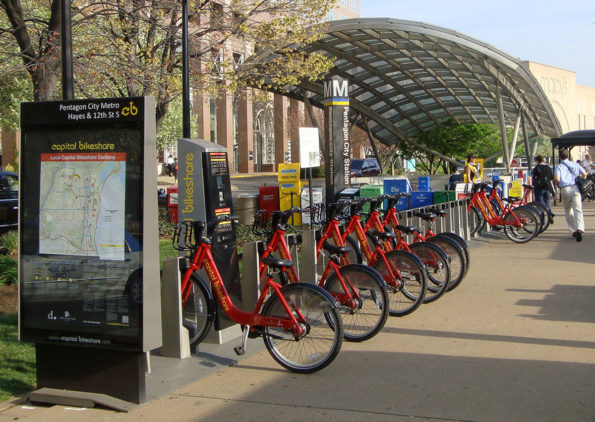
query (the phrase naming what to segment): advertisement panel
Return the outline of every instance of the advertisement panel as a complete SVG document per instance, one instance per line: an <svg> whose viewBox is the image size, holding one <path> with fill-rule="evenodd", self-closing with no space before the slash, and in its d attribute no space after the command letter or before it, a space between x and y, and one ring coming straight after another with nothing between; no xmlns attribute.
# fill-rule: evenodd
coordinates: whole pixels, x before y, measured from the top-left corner
<svg viewBox="0 0 595 422"><path fill-rule="evenodd" d="M154 119L153 100L145 97L134 98L94 99L21 104L21 141L20 270L20 335L22 340L43 343L68 344L137 350L152 346L143 341L143 315L144 284L151 276L143 277L143 259L145 236L157 230L143 225L143 215L151 210L144 187L146 118ZM155 168L154 160L148 163Z"/></svg>

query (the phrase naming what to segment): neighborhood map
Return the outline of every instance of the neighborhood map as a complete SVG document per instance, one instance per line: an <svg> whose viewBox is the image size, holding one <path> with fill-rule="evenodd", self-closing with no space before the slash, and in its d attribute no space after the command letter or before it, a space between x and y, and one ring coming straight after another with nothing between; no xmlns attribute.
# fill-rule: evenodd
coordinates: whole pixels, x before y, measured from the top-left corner
<svg viewBox="0 0 595 422"><path fill-rule="evenodd" d="M49 254L97 256L101 259L123 260L125 251L125 233L124 229L125 215L125 182L126 166L125 153L42 153L40 179L40 201L39 254Z"/></svg>

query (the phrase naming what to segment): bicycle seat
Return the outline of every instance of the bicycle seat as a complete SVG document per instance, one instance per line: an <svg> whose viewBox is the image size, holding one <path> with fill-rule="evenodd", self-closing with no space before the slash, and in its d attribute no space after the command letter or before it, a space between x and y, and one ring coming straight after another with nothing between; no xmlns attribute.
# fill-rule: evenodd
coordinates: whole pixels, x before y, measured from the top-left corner
<svg viewBox="0 0 595 422"><path fill-rule="evenodd" d="M436 214L432 213L415 212L414 215L426 221L430 221L436 218L437 216Z"/></svg>
<svg viewBox="0 0 595 422"><path fill-rule="evenodd" d="M274 257L274 256L269 255L264 258L260 260L266 265L272 268L280 269L289 267L293 266L293 262L289 260L285 260Z"/></svg>
<svg viewBox="0 0 595 422"><path fill-rule="evenodd" d="M351 248L347 246L336 246L329 243L328 242L324 242L322 246L324 250L328 252L333 255L337 255L346 253L351 251Z"/></svg>
<svg viewBox="0 0 595 422"><path fill-rule="evenodd" d="M396 234L391 232L377 231L375 230L370 232L371 235L378 238L383 240L387 240L396 238Z"/></svg>
<svg viewBox="0 0 595 422"><path fill-rule="evenodd" d="M518 201L522 198L519 197L509 197L505 198L502 198L505 202L509 202L510 203Z"/></svg>
<svg viewBox="0 0 595 422"><path fill-rule="evenodd" d="M396 228L397 229L406 234L411 234L415 233L418 229L418 227L416 226L409 226L397 225Z"/></svg>

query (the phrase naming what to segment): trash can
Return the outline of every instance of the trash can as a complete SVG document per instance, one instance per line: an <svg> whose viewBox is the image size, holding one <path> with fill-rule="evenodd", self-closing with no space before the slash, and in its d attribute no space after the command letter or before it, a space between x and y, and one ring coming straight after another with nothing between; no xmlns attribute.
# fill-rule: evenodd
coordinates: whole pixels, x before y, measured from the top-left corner
<svg viewBox="0 0 595 422"><path fill-rule="evenodd" d="M365 185L360 188L359 195L362 198L368 198L375 199L379 196L384 194L384 185ZM370 204L366 203L362 208L362 212L367 214L370 208ZM384 209L384 203L382 207Z"/></svg>
<svg viewBox="0 0 595 422"><path fill-rule="evenodd" d="M279 210L279 186L260 186L259 189L259 206L258 204L260 210L267 210L267 217L270 217L271 213L275 211Z"/></svg>
<svg viewBox="0 0 595 422"><path fill-rule="evenodd" d="M168 207L169 208L170 220L173 224L178 224L178 186L172 185L167 187Z"/></svg>
<svg viewBox="0 0 595 422"><path fill-rule="evenodd" d="M238 216L239 224L246 224L248 225L253 223L254 216L259 208L259 193L244 193L238 195Z"/></svg>

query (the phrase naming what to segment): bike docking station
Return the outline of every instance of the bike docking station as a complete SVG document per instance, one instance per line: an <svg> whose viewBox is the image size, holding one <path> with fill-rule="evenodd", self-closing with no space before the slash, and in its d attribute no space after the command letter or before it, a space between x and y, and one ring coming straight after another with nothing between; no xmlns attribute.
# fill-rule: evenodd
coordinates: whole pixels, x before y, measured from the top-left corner
<svg viewBox="0 0 595 422"><path fill-rule="evenodd" d="M157 205L155 198L157 176L155 163L156 147L155 105L153 97L134 97L21 103L21 187L19 225L19 340L35 343L38 390L29 394L29 401L75 406L92 407L96 404L123 411L146 400L145 376L149 369L149 352L161 345L161 327Z"/></svg>
<svg viewBox="0 0 595 422"><path fill-rule="evenodd" d="M213 256L223 280L225 288L235 303L242 303L242 284L240 280L239 267L236 243L235 227L232 221L216 225L217 217L224 215L231 216L232 212L231 184L227 156L227 149L211 142L197 139L180 138L178 142L178 160L179 164L178 177L178 222L201 221L207 222L207 229L205 235L211 239ZM189 357L192 353L188 339L188 330L182 325L182 316L180 282L180 257L164 261L163 269L162 302L163 346L160 353L164 356L182 358ZM225 314L217 305L215 311L214 328L203 342L221 344L241 337L242 331ZM203 279L208 280L204 269L198 272Z"/></svg>

